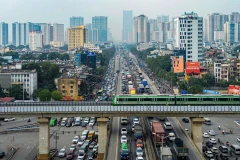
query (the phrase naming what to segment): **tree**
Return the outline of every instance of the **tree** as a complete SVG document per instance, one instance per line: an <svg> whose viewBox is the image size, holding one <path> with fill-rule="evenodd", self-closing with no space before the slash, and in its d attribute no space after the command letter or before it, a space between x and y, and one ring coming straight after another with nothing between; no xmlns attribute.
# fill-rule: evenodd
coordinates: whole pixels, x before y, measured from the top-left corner
<svg viewBox="0 0 240 160"><path fill-rule="evenodd" d="M51 92L47 89L43 89L43 90L39 92L39 97L40 101L50 101L51 99Z"/></svg>
<svg viewBox="0 0 240 160"><path fill-rule="evenodd" d="M39 54L37 58L38 60L42 61L47 59L47 54L42 54L44 53L40 54Z"/></svg>
<svg viewBox="0 0 240 160"><path fill-rule="evenodd" d="M6 95L3 90L2 86L0 84L0 97L5 97Z"/></svg>
<svg viewBox="0 0 240 160"><path fill-rule="evenodd" d="M203 87L200 85L193 85L195 86L191 86L188 90L189 93L194 94L202 94L203 92Z"/></svg>
<svg viewBox="0 0 240 160"><path fill-rule="evenodd" d="M63 97L61 93L59 91L55 90L56 91L53 91L51 95L52 97L52 99L56 100L54 101L58 101L62 100L62 96Z"/></svg>
<svg viewBox="0 0 240 160"><path fill-rule="evenodd" d="M39 92L40 94L41 89L35 89L33 92L32 97L33 99L37 99L39 96Z"/></svg>
<svg viewBox="0 0 240 160"><path fill-rule="evenodd" d="M209 74L205 74L205 76L204 74L202 78L203 86L210 87L214 86L215 82L215 80L213 76Z"/></svg>
<svg viewBox="0 0 240 160"><path fill-rule="evenodd" d="M5 64L3 63L8 63L8 60L1 58L0 59L0 65Z"/></svg>
<svg viewBox="0 0 240 160"><path fill-rule="evenodd" d="M2 55L5 56L12 56L13 59L18 59L19 57L18 52L14 52L10 51L11 52L7 52Z"/></svg>
<svg viewBox="0 0 240 160"><path fill-rule="evenodd" d="M28 97L28 94L25 90L24 93L24 98L23 97L23 87L20 85L11 85L13 86L8 89L9 91L9 96L12 97L13 97L17 100L23 100L23 98L25 101L26 97Z"/></svg>
<svg viewBox="0 0 240 160"><path fill-rule="evenodd" d="M51 47L51 45L47 44L49 45L44 45L44 49L50 49Z"/></svg>
<svg viewBox="0 0 240 160"><path fill-rule="evenodd" d="M26 47L24 45L20 45L16 48L19 49L24 49Z"/></svg>
<svg viewBox="0 0 240 160"><path fill-rule="evenodd" d="M68 49L68 44L67 46L66 44L58 49L67 51Z"/></svg>
<svg viewBox="0 0 240 160"><path fill-rule="evenodd" d="M186 83L186 81L181 81L179 85L179 88L182 92L182 90L186 90L187 92L188 87Z"/></svg>

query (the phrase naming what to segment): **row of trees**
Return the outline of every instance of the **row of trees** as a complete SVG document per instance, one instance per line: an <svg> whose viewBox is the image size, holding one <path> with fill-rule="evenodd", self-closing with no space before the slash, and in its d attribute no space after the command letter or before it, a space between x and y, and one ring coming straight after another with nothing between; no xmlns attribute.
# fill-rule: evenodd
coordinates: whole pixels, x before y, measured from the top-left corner
<svg viewBox="0 0 240 160"><path fill-rule="evenodd" d="M20 100L27 99L25 98L29 95L28 94L25 90L23 94L23 87L20 85L13 85L10 87L6 89L5 88L6 92L4 90L0 84L0 97L14 97L16 101L17 100Z"/></svg>
<svg viewBox="0 0 240 160"><path fill-rule="evenodd" d="M37 56L32 53L28 53L21 55L20 60L41 60L39 61L46 60L57 60L55 59L64 60L69 60L69 54L62 54L54 52L50 52L49 54L40 54Z"/></svg>
<svg viewBox="0 0 240 160"><path fill-rule="evenodd" d="M62 100L63 96L62 95L59 91L55 90L51 92L47 89L37 89L39 90L35 90L32 96L34 100L35 99L39 98L40 101L50 101L52 99L56 101L58 101Z"/></svg>

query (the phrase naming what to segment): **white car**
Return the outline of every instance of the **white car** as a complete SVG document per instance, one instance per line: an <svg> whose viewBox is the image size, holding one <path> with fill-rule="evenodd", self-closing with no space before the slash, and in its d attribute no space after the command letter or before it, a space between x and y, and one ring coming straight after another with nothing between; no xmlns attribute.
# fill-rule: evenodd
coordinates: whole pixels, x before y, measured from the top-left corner
<svg viewBox="0 0 240 160"><path fill-rule="evenodd" d="M89 118L85 118L84 121L84 122L88 124L89 122Z"/></svg>
<svg viewBox="0 0 240 160"><path fill-rule="evenodd" d="M77 146L82 146L83 145L85 140L84 139L80 139L77 144Z"/></svg>
<svg viewBox="0 0 240 160"><path fill-rule="evenodd" d="M207 131L209 135L214 136L216 135L214 131L215 130L209 130Z"/></svg>
<svg viewBox="0 0 240 160"><path fill-rule="evenodd" d="M91 127L94 126L95 122L96 121L92 120L89 122L89 126Z"/></svg>
<svg viewBox="0 0 240 160"><path fill-rule="evenodd" d="M66 156L66 152L65 148L62 148L58 153L58 157L62 158Z"/></svg>
<svg viewBox="0 0 240 160"><path fill-rule="evenodd" d="M136 160L144 160L143 157L139 156L140 157L136 157Z"/></svg>
<svg viewBox="0 0 240 160"><path fill-rule="evenodd" d="M205 132L201 135L205 138L209 138L209 134Z"/></svg>
<svg viewBox="0 0 240 160"><path fill-rule="evenodd" d="M121 132L122 135L126 135L127 133L127 129L126 128L122 128L121 131Z"/></svg>
<svg viewBox="0 0 240 160"><path fill-rule="evenodd" d="M81 159L83 160L85 157L86 156L84 152L79 152L78 157L76 158Z"/></svg>
<svg viewBox="0 0 240 160"><path fill-rule="evenodd" d="M218 153L218 149L215 147L213 147L209 150L213 153L219 154Z"/></svg>
<svg viewBox="0 0 240 160"><path fill-rule="evenodd" d="M214 156L212 152L210 151L206 151L205 153L206 157L211 158Z"/></svg>
<svg viewBox="0 0 240 160"><path fill-rule="evenodd" d="M142 157L143 155L143 149L140 147L139 146L136 150L136 156L138 157Z"/></svg>
<svg viewBox="0 0 240 160"><path fill-rule="evenodd" d="M240 142L240 138L237 138L237 141Z"/></svg>
<svg viewBox="0 0 240 160"><path fill-rule="evenodd" d="M218 143L217 142L216 139L212 138L210 138L209 141L210 142L214 144Z"/></svg>
<svg viewBox="0 0 240 160"><path fill-rule="evenodd" d="M134 118L133 121L134 125L139 124L140 124L139 119L138 118Z"/></svg>
<svg viewBox="0 0 240 160"><path fill-rule="evenodd" d="M121 143L127 143L127 138L124 134L121 138Z"/></svg>
<svg viewBox="0 0 240 160"><path fill-rule="evenodd" d="M4 121L4 122L15 121L15 118L13 117L9 118L5 118Z"/></svg>
<svg viewBox="0 0 240 160"><path fill-rule="evenodd" d="M135 125L133 125L132 127L132 131L133 133L135 129Z"/></svg>
<svg viewBox="0 0 240 160"><path fill-rule="evenodd" d="M77 136L75 136L72 141L73 144L77 144L78 143L79 137Z"/></svg>

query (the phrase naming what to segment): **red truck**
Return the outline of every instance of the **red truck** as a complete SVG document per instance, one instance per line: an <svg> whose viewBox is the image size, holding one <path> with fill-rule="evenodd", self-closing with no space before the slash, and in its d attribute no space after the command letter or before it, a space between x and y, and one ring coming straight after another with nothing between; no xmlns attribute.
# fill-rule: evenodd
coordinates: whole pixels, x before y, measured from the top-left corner
<svg viewBox="0 0 240 160"><path fill-rule="evenodd" d="M160 146L162 143L162 137L163 139L163 143L165 143L165 141L164 137L165 133L164 129L161 124L160 122L156 121L152 121L151 124L152 134L155 141L156 146Z"/></svg>

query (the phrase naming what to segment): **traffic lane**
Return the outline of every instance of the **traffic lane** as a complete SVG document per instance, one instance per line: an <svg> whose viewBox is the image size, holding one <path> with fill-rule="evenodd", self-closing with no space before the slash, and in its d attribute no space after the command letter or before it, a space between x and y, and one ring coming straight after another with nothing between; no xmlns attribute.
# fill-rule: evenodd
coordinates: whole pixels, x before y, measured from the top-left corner
<svg viewBox="0 0 240 160"><path fill-rule="evenodd" d="M0 147L3 148L9 149L10 148L13 146L15 148L20 148L14 155L12 158L12 160L19 160L19 156L20 157L24 159L27 158L30 153L32 153L32 151L34 148L38 143L38 136L39 136L38 132L22 132L24 133L20 133L8 134L0 135L0 140L1 142ZM14 140L14 141L11 140L15 139Z"/></svg>
<svg viewBox="0 0 240 160"><path fill-rule="evenodd" d="M178 124L177 119L174 117L168 117L168 119L171 124L172 125L177 136L178 137L180 137L188 148L189 148L189 159L194 160L201 160L199 156L198 157L197 149L192 146L192 143L190 143L189 139L188 139L180 128Z"/></svg>
<svg viewBox="0 0 240 160"><path fill-rule="evenodd" d="M31 122L28 122L28 120L29 118L26 119L25 117L25 119L19 118L14 121L6 122L0 121L1 124L0 129L0 133L1 131L5 131L8 129L6 128L20 127L18 126L29 125L35 123L37 123L37 119L35 116L34 118L30 118L31 120Z"/></svg>

